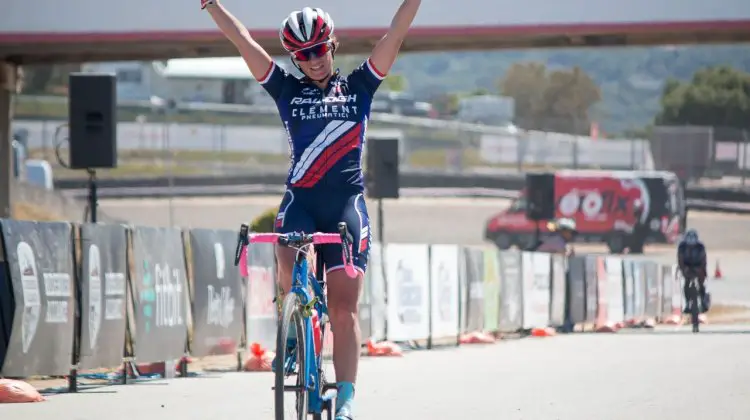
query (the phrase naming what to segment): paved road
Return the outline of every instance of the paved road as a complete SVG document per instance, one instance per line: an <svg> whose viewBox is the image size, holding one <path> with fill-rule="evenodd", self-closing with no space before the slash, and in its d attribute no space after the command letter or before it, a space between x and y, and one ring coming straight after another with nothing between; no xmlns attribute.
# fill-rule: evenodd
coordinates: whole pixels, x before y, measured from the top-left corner
<svg viewBox="0 0 750 420"><path fill-rule="evenodd" d="M408 353L401 359L365 359L361 366L357 403L357 420L471 419L566 420L597 419L620 420L704 420L709 418L742 420L750 418L750 371L747 367L747 349L750 345L750 328L722 327L704 327L704 333L699 335L667 328L654 332L619 333L615 335L584 334L540 339L525 339L492 345ZM54 418L82 420L178 419L185 420L225 419L272 419L272 375L264 373L235 373L204 377L104 388L75 395L54 395L45 403L0 407L3 419L12 420L44 420Z"/></svg>

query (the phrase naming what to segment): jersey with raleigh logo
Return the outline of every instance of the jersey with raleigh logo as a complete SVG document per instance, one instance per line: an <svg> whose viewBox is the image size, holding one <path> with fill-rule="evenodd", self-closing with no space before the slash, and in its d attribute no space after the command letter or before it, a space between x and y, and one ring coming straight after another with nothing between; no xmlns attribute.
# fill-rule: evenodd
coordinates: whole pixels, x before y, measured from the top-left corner
<svg viewBox="0 0 750 420"><path fill-rule="evenodd" d="M341 76L337 70L325 90L290 74L274 62L265 76L259 81L276 103L287 133L290 149L291 166L286 186L301 188L318 187L336 190L351 185L360 191L364 189L361 164L362 150L373 96L385 76L378 71L368 59L347 76Z"/></svg>

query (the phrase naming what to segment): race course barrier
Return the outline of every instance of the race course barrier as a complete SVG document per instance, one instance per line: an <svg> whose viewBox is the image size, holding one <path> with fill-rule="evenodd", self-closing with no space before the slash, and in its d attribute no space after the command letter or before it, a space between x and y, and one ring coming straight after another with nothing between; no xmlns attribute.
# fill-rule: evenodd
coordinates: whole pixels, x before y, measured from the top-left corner
<svg viewBox="0 0 750 420"><path fill-rule="evenodd" d="M242 369L249 349L257 356L262 349L274 350L276 327L276 264L271 244L251 244L248 248L248 276L244 279L233 265L236 233L227 230L158 228L138 226L34 222L0 219L0 376L19 379L44 376L68 378L70 391L76 391L76 378L87 370L122 368L112 380L122 384L141 375L188 375L190 358L237 356L236 370ZM364 337L373 353L399 354L401 350L453 346L512 337L539 336L580 331L616 332L619 328L681 322L681 281L673 267L644 260L602 255L563 256L521 251L499 251L493 246L463 246L452 244L373 244L360 307L360 323ZM378 343L396 343L399 348L388 350L387 346L372 350Z"/></svg>

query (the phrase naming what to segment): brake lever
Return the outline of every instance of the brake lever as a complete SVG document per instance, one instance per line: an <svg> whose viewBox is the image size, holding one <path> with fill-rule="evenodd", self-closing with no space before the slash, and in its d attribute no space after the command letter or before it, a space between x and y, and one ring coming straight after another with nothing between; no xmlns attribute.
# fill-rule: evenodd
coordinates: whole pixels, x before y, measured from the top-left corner
<svg viewBox="0 0 750 420"><path fill-rule="evenodd" d="M237 267L241 259L241 255L243 250L245 246L248 246L249 242L248 236L249 232L249 226L246 224L242 224L238 235L237 246L235 251L235 255L234 266Z"/></svg>
<svg viewBox="0 0 750 420"><path fill-rule="evenodd" d="M353 245L353 237L348 231L346 223L340 222L338 226L339 233L341 237L342 246L344 251L344 255L346 259L346 263L348 264L352 262L351 248L349 247Z"/></svg>

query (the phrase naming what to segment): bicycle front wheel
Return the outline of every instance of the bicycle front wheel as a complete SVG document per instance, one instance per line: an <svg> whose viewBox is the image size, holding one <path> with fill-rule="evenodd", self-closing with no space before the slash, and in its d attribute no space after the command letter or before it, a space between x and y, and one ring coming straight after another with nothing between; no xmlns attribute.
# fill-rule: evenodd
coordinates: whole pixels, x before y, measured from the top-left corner
<svg viewBox="0 0 750 420"><path fill-rule="evenodd" d="M297 294L288 294L284 299L277 332L275 378L275 420L307 420L308 412L308 393L305 387L304 373L307 369L307 363L305 351L306 347L303 316L300 311L301 305ZM291 329L296 330L296 345L290 349L288 343ZM285 384L287 378L293 377L296 379L292 384ZM296 376L290 366L290 362L296 365ZM290 404L293 408L287 416Z"/></svg>

